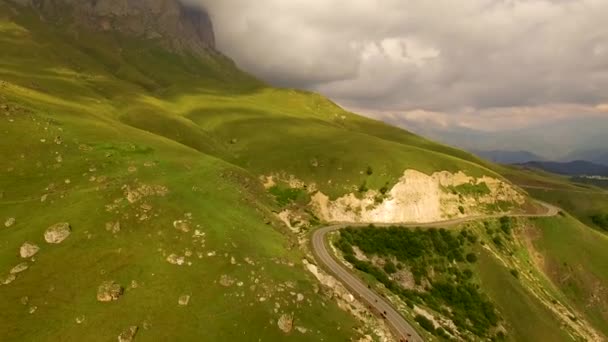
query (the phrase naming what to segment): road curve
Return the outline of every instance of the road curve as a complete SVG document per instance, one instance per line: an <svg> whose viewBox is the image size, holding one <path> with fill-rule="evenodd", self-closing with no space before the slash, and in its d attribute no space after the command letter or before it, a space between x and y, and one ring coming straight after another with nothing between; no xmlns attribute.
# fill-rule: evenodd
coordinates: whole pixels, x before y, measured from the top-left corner
<svg viewBox="0 0 608 342"><path fill-rule="evenodd" d="M320 228L313 233L311 238L312 246L312 250L318 263L322 265L334 275L360 299L367 303L369 307L373 308L378 315L383 315L395 335L399 341L418 342L423 342L422 338L410 323L408 323L390 303L367 286L363 281L358 278L347 269L331 255L326 242L326 235L331 232L339 230L347 227L364 227L369 225L369 223L336 223L336 224ZM483 215L436 222L424 223L396 223L382 224L374 223L375 226L380 227L398 226L409 227L445 227L482 219L498 218L506 215ZM517 214L507 215L511 217L549 217L557 215L561 209L543 202L537 202L547 209L545 213L539 214Z"/></svg>

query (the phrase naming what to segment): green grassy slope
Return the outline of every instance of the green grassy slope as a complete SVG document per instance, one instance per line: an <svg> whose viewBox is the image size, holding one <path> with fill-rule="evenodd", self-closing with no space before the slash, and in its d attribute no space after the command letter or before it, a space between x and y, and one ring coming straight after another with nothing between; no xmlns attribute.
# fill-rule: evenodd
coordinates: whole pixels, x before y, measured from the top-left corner
<svg viewBox="0 0 608 342"><path fill-rule="evenodd" d="M482 288L493 299L507 323L506 328L508 332L509 340L516 341L570 341L568 336L562 329L555 329L562 323L532 295L510 271L497 261L495 257L484 250L480 250L480 255L477 268Z"/></svg>
<svg viewBox="0 0 608 342"><path fill-rule="evenodd" d="M12 268L24 260L30 266L11 283L0 287L0 328L3 340L70 340L89 335L91 341L112 339L132 324L139 327L138 340L252 339L279 340L285 336L276 325L281 314L294 314L294 325L305 328L307 333L291 332L290 337L297 340L343 340L352 335L353 319L327 299L314 292L315 282L301 267L302 252L291 249L295 242L274 220L274 205L257 180L258 175L283 171L317 184L329 194L339 195L360 182L361 172L371 165L376 171L368 186L379 187L397 180L405 168L415 168L425 172L466 170L473 175L493 173L467 154L436 144L402 131L346 112L320 96L300 91L273 89L237 70L230 60L214 53L205 58L168 53L154 44L108 33L98 34L75 29L67 23L41 22L36 14L21 10L16 14L4 3L0 3L0 153L0 220L17 219L14 225L0 230L0 275L4 280ZM96 288L105 280L114 280L127 289L116 303L97 303ZM42 236L47 226L69 221L74 233L60 245L48 245ZM40 245L41 251L30 261L19 258L19 247L26 241ZM188 218L191 230L187 233L174 229L174 222ZM170 264L166 259L173 254L186 258L183 266ZM190 305L183 307L177 303L180 295L191 295ZM106 224L120 221L120 232L106 231ZM223 274L235 281L228 288L219 283ZM292 293L303 293L305 300L299 303ZM144 194L142 198L131 197L138 188ZM194 236L197 229L204 237Z"/></svg>
<svg viewBox="0 0 608 342"><path fill-rule="evenodd" d="M538 170L523 169L515 167L509 167L499 166L496 170L502 174L515 184L523 188L532 196L536 198L559 207L566 211L590 227L595 228L601 231L602 228L592 221L592 216L597 215L604 215L608 214L608 191L599 187L589 184L577 183L566 177L545 172Z"/></svg>
<svg viewBox="0 0 608 342"><path fill-rule="evenodd" d="M452 334L456 331L467 339L492 338L496 340L523 341L571 341L573 329L564 325L570 318L560 317L552 310L560 305L570 306L569 297L551 283L544 275L543 270L528 262L529 256L526 246L520 242L519 234L531 223L527 220L522 219L510 223L505 229L499 220L469 223L443 231L431 228L425 229L391 228L362 228L342 231L333 238L334 244L345 260L353 264L357 271L370 285L393 298L403 309L403 314L413 322L421 308L433 317L435 329L424 328L440 338L439 326ZM477 317L482 308L487 313ZM359 250L356 255L352 246L357 246ZM551 298L558 298L559 302L552 302ZM362 260L360 252L368 258ZM455 325L445 322L450 319ZM592 321L595 325L603 322Z"/></svg>
<svg viewBox="0 0 608 342"><path fill-rule="evenodd" d="M194 126L195 141L201 148L193 149L175 140L143 131L121 122L122 118L136 110L146 111L158 92L169 92L174 84L200 78L199 86L214 92L228 93L235 76L244 91L259 84L231 67L230 63L220 58L199 61L193 57L178 57L145 45L130 45L144 57L142 63L129 62L128 53L118 54L119 45L136 43L116 37L80 33L78 38L63 35L62 26L53 31L29 16L15 21L6 19L7 9L2 2L0 21L0 166L0 275L3 281L13 267L24 261L30 266L10 284L0 286L0 328L2 341L43 341L78 340L86 335L88 341L111 341L130 325L139 325L138 341L248 339L280 340L287 337L276 325L281 314L293 314L295 325L308 329L306 334L293 330L289 337L295 340L344 340L353 335L354 320L331 301L315 293L316 281L301 268L302 253L291 249L293 242L278 226L272 227L267 197L257 180L243 169L215 157L221 154L222 146ZM115 303L96 302L96 289L105 280L113 280L125 287L125 294ZM73 233L60 245L47 244L42 237L45 229L56 222L70 222ZM31 261L19 258L19 247L27 240L41 247ZM186 258L182 267L165 261L172 253ZM188 220L190 228L186 233L173 228L176 220ZM114 234L106 230L106 223L120 221L120 231ZM181 119L169 118L175 123L171 130L182 137ZM189 306L178 306L179 296L191 295ZM219 282L223 274L234 283L226 287ZM17 222L8 228L3 225L11 217ZM128 191L141 194L128 200ZM295 299L298 292L305 297L301 303Z"/></svg>
<svg viewBox="0 0 608 342"><path fill-rule="evenodd" d="M542 256L542 267L553 282L585 317L606 336L608 332L608 239L605 235L590 229L570 216L534 220L536 228L529 233L534 246Z"/></svg>
<svg viewBox="0 0 608 342"><path fill-rule="evenodd" d="M498 175L499 168L456 149L437 144L394 127L349 113L319 95L288 89L274 89L238 70L229 59L213 54L204 58L168 53L152 43L110 34L89 33L64 24L42 23L34 13L13 13L5 2L0 2L0 225L0 281L18 264L26 260L29 268L8 285L0 285L0 328L2 341L40 341L75 340L86 335L90 341L108 341L133 324L139 327L137 340L198 340L243 339L281 340L287 337L276 326L281 314L294 314L294 325L307 329L305 333L293 330L288 337L295 340L342 341L352 337L355 320L318 292L316 281L302 269L303 252L296 248L296 239L275 221L273 211L279 209L257 179L260 175L283 172L316 184L326 193L334 197L349 192L366 178L368 187L376 189L396 181L408 167L425 172L465 170L469 175ZM127 289L118 302L97 303L96 288L105 280L115 280ZM60 245L48 245L42 236L47 226L66 221L72 225L72 235ZM28 240L42 248L32 261L19 258L19 247ZM173 254L184 258L184 265L174 265L166 261ZM120 232L111 233L105 224L120 221ZM189 223L188 233L174 228L180 219ZM178 306L179 296L191 295L189 306ZM7 219L16 218L14 226L3 227ZM297 302L298 292L306 298ZM365 175L369 166L374 175Z"/></svg>

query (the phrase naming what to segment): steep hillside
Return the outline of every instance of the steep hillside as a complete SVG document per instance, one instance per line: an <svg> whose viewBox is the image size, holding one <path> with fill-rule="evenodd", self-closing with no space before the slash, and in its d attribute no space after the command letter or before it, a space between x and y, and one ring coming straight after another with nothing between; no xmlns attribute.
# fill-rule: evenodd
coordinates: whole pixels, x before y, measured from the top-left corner
<svg viewBox="0 0 608 342"><path fill-rule="evenodd" d="M312 259L307 248L305 230L327 221L430 221L487 214L518 212L534 209L525 194L494 171L501 169L462 151L438 144L396 128L347 112L321 96L296 90L272 88L237 69L233 62L214 49L213 30L205 11L181 6L176 0L117 1L6 1L0 1L0 183L0 329L3 341L41 341L72 340L105 341L135 334L138 340L281 340L342 341L368 335L380 340L387 328L353 298L318 282L310 272Z"/></svg>

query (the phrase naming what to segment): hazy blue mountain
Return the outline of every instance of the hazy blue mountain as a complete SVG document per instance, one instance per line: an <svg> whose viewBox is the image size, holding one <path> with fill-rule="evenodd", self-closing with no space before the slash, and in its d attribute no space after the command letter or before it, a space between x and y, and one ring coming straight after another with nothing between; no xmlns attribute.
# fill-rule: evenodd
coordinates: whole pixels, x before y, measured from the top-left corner
<svg viewBox="0 0 608 342"><path fill-rule="evenodd" d="M564 159L565 161L572 160L582 160L591 161L591 162L608 166L608 145L606 148L602 149L583 150L575 151L567 155Z"/></svg>
<svg viewBox="0 0 608 342"><path fill-rule="evenodd" d="M527 151L541 157L535 159L564 161L579 160L587 160L595 162L608 164L608 117L604 118L577 118L569 120L554 122L547 122L542 125L538 125L516 130L503 130L495 132L488 132L453 126L444 127L427 122L423 123L400 119L386 121L405 128L411 131L438 141L472 151Z"/></svg>
<svg viewBox="0 0 608 342"><path fill-rule="evenodd" d="M532 161L541 161L545 159L538 155L528 151L517 151L495 150L488 151L478 150L472 150L470 151L480 157L496 163L507 164L515 164L524 163Z"/></svg>

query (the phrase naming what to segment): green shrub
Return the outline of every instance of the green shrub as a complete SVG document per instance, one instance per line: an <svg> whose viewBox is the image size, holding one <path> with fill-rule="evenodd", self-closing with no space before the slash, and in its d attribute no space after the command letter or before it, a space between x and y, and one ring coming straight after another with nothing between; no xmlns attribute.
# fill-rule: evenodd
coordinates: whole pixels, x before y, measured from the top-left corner
<svg viewBox="0 0 608 342"><path fill-rule="evenodd" d="M358 190L360 193L364 193L368 191L370 189L368 189L366 181L365 181L359 186Z"/></svg>
<svg viewBox="0 0 608 342"><path fill-rule="evenodd" d="M510 235L512 230L512 222L510 217L501 217L500 220L500 228L505 234Z"/></svg>
<svg viewBox="0 0 608 342"><path fill-rule="evenodd" d="M594 225L605 231L608 231L608 214L597 214L599 215L594 215L590 217Z"/></svg>
<svg viewBox="0 0 608 342"><path fill-rule="evenodd" d="M415 318L415 320L421 327L430 332L433 333L435 332L435 327L432 321L427 318L424 316L420 315L416 315Z"/></svg>
<svg viewBox="0 0 608 342"><path fill-rule="evenodd" d="M496 246L501 247L503 246L502 238L498 235L497 235L495 236L494 236L492 241L493 241Z"/></svg>
<svg viewBox="0 0 608 342"><path fill-rule="evenodd" d="M453 193L456 193L460 195L467 196L472 196L477 197L487 195L491 193L491 191L485 182L478 183L480 184L467 183L456 186L451 186L447 188Z"/></svg>
<svg viewBox="0 0 608 342"><path fill-rule="evenodd" d="M389 187L388 181L383 187L379 190L382 195L386 195L386 194L389 190L388 185Z"/></svg>
<svg viewBox="0 0 608 342"><path fill-rule="evenodd" d="M277 186L274 186L269 189L270 194L274 196L277 203L281 206L286 206L294 202L300 198L306 195L306 193L304 190L296 188L289 188Z"/></svg>
<svg viewBox="0 0 608 342"><path fill-rule="evenodd" d="M396 273L397 271L397 269L395 265L392 261L387 261L383 268L386 273L391 274Z"/></svg>
<svg viewBox="0 0 608 342"><path fill-rule="evenodd" d="M511 269L510 272L513 277L518 278L519 278L519 272L515 269Z"/></svg>
<svg viewBox="0 0 608 342"><path fill-rule="evenodd" d="M471 263L475 263L477 260L477 256L473 253L468 253L466 256L466 258L467 262Z"/></svg>
<svg viewBox="0 0 608 342"><path fill-rule="evenodd" d="M368 166L366 172L367 175L370 176L373 174L373 170L371 166Z"/></svg>

